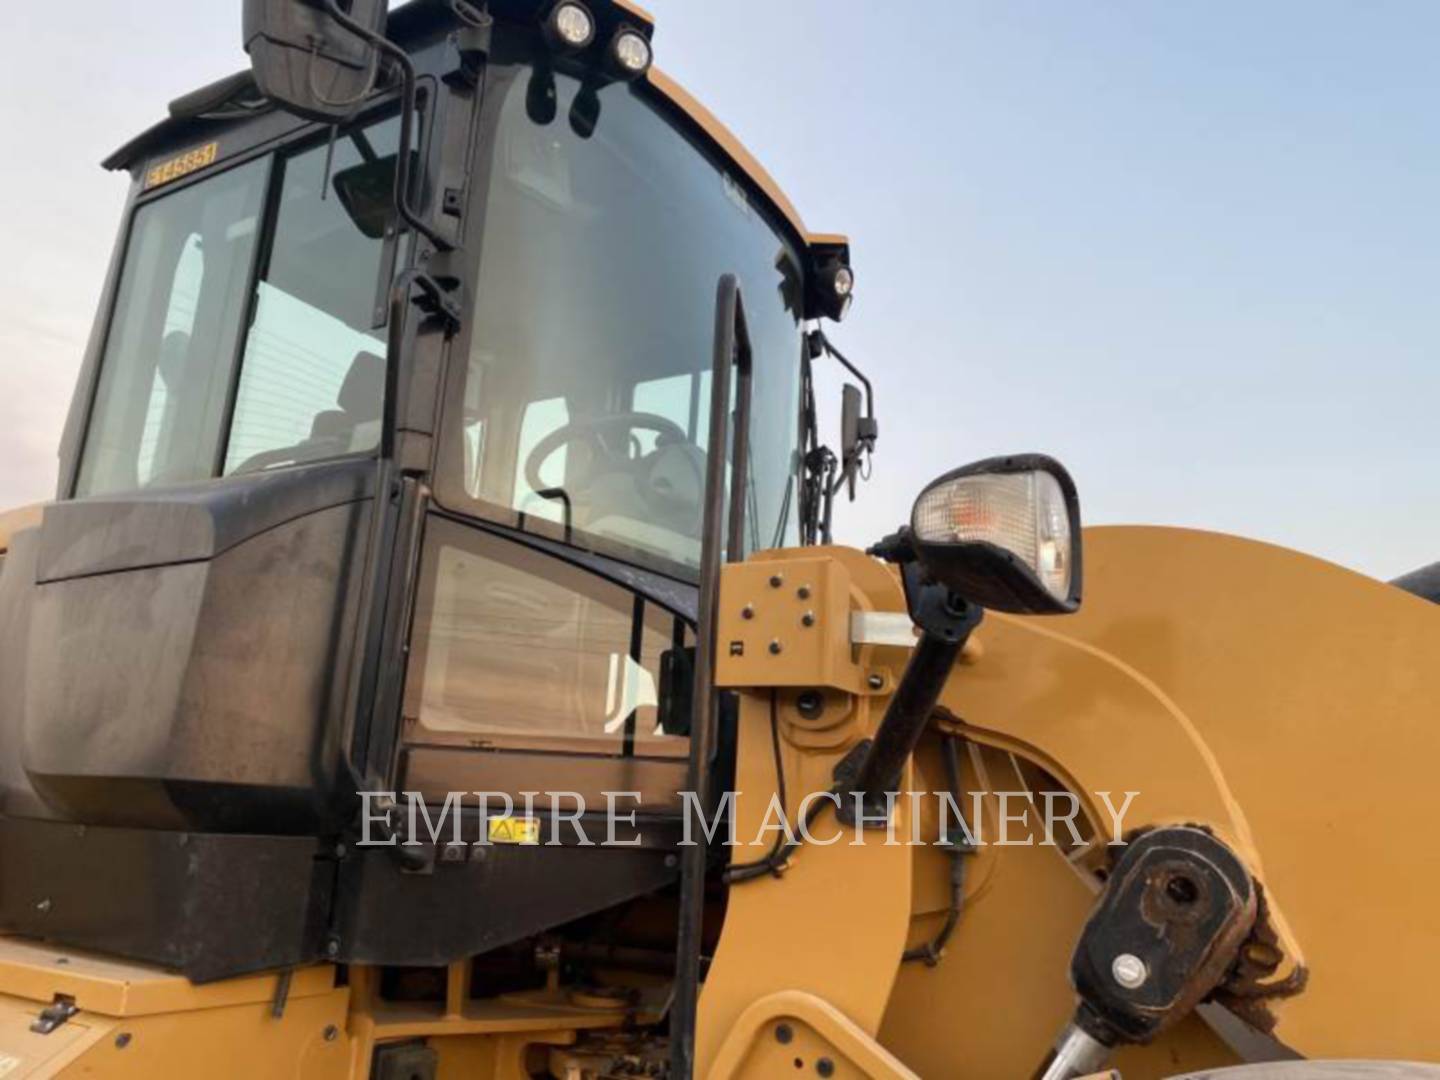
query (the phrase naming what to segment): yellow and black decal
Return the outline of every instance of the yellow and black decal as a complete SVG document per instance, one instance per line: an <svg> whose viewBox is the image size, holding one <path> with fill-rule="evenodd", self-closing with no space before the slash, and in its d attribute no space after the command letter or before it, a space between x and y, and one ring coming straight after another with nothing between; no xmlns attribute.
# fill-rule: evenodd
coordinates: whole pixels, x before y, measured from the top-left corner
<svg viewBox="0 0 1440 1080"><path fill-rule="evenodd" d="M213 164L218 158L219 142L211 142L150 166L145 175L144 189L148 191L165 185Z"/></svg>

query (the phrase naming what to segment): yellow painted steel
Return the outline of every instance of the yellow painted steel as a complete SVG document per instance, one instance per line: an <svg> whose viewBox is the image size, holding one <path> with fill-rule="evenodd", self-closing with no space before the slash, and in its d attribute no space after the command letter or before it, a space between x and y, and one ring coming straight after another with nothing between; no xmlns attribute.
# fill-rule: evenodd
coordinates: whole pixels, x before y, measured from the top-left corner
<svg viewBox="0 0 1440 1080"><path fill-rule="evenodd" d="M1263 859L1265 885L1279 900L1310 969L1306 991L1277 1005L1279 1038L1309 1056L1440 1060L1440 1028L1433 1019L1440 936L1435 896L1440 887L1440 854L1431 838L1440 738L1440 607L1381 582L1286 549L1228 536L1182 529L1102 528L1086 532L1087 597L1083 613L1065 621L1064 632L1115 655L1160 686L1199 731L1244 813ZM1161 763L1144 778L1147 786L1164 785L1171 777Z"/></svg>
<svg viewBox="0 0 1440 1080"><path fill-rule="evenodd" d="M733 886L727 896L723 930L701 995L697 1039L697 1075L738 1067L755 1035L740 1022L754 1004L782 992L809 995L838 1011L864 1035L873 1039L883 1015L910 921L911 861L907 848L877 842L851 847L848 835L838 844L799 848L782 877L767 876ZM744 609L765 599L753 595L755 587L786 594L784 610L791 609L790 596L807 585L814 593L849 595L857 607L890 611L904 606L897 581L877 563L850 549L824 548L766 554L763 574L727 571L721 593L720 641L728 642L748 633ZM734 863L758 860L771 849L774 834L760 833L778 784L772 746L769 690L742 694L736 779ZM785 738L782 745L790 821L798 821L802 797L831 788L833 767L872 724L861 700L813 722L811 728L777 693L777 716L791 729L815 735L802 747ZM815 662L809 649L776 655L775 685L792 684L779 666ZM817 839L827 840L839 830L832 811L825 811L813 826ZM811 631L849 656L848 632L837 639L819 624ZM821 584L815 561L829 559L834 577ZM772 571L783 576L782 586L772 589L767 580ZM849 612L820 608L847 625ZM859 664L869 668L871 649L860 649ZM838 658L817 668L832 672L843 666Z"/></svg>
<svg viewBox="0 0 1440 1080"><path fill-rule="evenodd" d="M199 987L160 970L10 939L0 939L0 1062L5 1080L95 1076L125 1080L163 1076L288 1076L340 1080L350 1074L349 1042L345 1029L349 992L335 983L335 969L327 965L295 971L281 1017L273 1016L278 975L252 976ZM30 1030L31 1021L59 994L71 999L80 1012L45 1036Z"/></svg>
<svg viewBox="0 0 1440 1080"><path fill-rule="evenodd" d="M1027 1076L1076 1007L1068 979L1068 960L1083 923L1095 901L1098 884L1087 871L1070 863L1062 849L1040 844L1045 835L1036 822L1006 831L1011 844L999 847L999 802L992 794L985 797L979 822L970 823L983 845L968 859L961 921L937 966L916 962L902 964L880 1034L880 1042L922 1076L997 1077ZM1127 1080L1140 1080L1237 1062L1238 1058L1197 1018L1163 1035L1152 1047L1128 1049L1116 1058ZM911 946L931 939L948 901L948 856L937 848L917 848ZM1008 751L977 748L962 757L962 785L967 792L1024 792L1028 785ZM946 782L932 741L918 755L920 787L943 791Z"/></svg>

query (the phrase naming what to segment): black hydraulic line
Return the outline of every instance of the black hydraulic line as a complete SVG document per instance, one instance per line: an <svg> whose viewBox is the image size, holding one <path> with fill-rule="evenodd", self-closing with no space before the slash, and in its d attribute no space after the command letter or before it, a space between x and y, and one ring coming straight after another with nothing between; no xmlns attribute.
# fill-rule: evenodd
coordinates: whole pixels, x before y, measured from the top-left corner
<svg viewBox="0 0 1440 1080"><path fill-rule="evenodd" d="M706 814L711 801L710 776L719 707L714 668L718 642L717 615L722 564L743 559L745 492L749 452L748 435L752 381L752 354L739 283L734 275L722 276L717 292L703 532L705 538L700 575L693 716L688 775L695 810ZM693 1077L708 849L703 829L682 854L674 993L670 1017L670 1080L689 1080ZM726 525L727 447L730 425L730 387L732 367L738 370L731 471L734 490L729 493L729 519Z"/></svg>
<svg viewBox="0 0 1440 1080"><path fill-rule="evenodd" d="M939 840L951 860L949 888L950 896L945 919L940 928L929 942L906 951L901 958L903 962L923 961L927 966L937 966L945 947L957 926L962 912L967 858L975 853L975 847L967 840L953 838L947 834L942 834ZM954 734L946 734L941 737L941 751L945 766L949 794L954 798L958 813L962 801L963 791L958 749L964 741L962 737Z"/></svg>

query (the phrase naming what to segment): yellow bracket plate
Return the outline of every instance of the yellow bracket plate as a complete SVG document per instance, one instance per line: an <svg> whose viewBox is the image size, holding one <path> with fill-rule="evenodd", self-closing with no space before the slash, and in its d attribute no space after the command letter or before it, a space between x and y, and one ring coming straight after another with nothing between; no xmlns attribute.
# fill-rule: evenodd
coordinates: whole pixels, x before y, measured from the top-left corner
<svg viewBox="0 0 1440 1080"><path fill-rule="evenodd" d="M851 580L844 566L833 558L758 560L724 567L721 579L717 684L723 687L828 687L856 694L864 690L865 670L856 660L851 641Z"/></svg>

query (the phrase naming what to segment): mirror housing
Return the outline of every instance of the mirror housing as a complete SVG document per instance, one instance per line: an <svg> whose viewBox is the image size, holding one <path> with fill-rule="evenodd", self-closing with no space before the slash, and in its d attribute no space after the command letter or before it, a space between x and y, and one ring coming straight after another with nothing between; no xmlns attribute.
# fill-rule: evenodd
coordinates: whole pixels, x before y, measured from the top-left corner
<svg viewBox="0 0 1440 1080"><path fill-rule="evenodd" d="M293 114L331 124L349 118L375 86L380 62L376 48L344 26L327 10L327 0L245 0L243 11L243 47L250 56L255 82L262 94ZM337 0L341 9L355 22L375 34L383 35L388 13L387 0Z"/></svg>
<svg viewBox="0 0 1440 1080"><path fill-rule="evenodd" d="M925 488L915 503L907 538L925 573L960 598L991 610L1021 614L1063 614L1077 611L1081 601L1082 571L1081 523L1076 486L1060 462L1039 453L986 459L945 474Z"/></svg>

